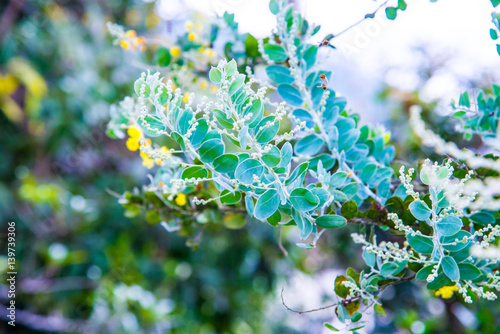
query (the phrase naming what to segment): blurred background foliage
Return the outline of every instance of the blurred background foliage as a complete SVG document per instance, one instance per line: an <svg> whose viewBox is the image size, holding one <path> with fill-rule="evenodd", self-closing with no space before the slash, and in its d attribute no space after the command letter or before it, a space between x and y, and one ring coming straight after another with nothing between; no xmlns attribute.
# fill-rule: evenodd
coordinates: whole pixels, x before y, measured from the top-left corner
<svg viewBox="0 0 500 334"><path fill-rule="evenodd" d="M207 224L196 251L186 246L187 237L167 233L160 225L147 225L144 214L126 218L122 207L110 193L123 192L145 182L147 171L136 154L127 150L124 141L112 140L105 135L110 106L131 93L133 80L143 71L137 66L131 66L124 50L114 44L105 27L108 20L142 33L159 30L172 22L162 22L154 13L154 4L131 0L93 1L2 1L0 33L0 209L1 243L0 270L6 272L5 233L8 221L16 221L16 265L19 271L16 297L17 319L16 333L50 332L67 333L318 333L324 330L323 322L334 318L330 310L301 316L286 310L279 297L282 286L287 286L284 294L298 308L331 303L335 267L364 269L359 252L348 235L359 227L353 226L325 235L318 248L307 252L293 245L296 237L284 230L284 244L290 255L285 257L279 248L277 231L268 225L249 221L244 224L233 224L221 215L214 216L215 223ZM384 302L389 316L375 319L367 331L375 333L498 333L499 303L479 303L465 307L454 299L440 300L410 283L387 289ZM415 103L424 106L426 120L446 139L461 140L449 135L443 119L431 114L436 103L421 101L418 90L405 93L387 84L378 97L393 112L386 126L392 131L400 158L409 161L429 154L407 130L408 107ZM248 49L238 51L228 46L223 49L226 56L239 57L250 65L258 55L252 35L235 35ZM5 308L7 285L0 284L0 308ZM422 68L422 83L432 76L433 68ZM143 56L151 61L162 62L161 52ZM1 333L10 331L2 312ZM181 87L189 85L179 77L176 83ZM229 15L225 20L234 28ZM202 80L196 89L204 89Z"/></svg>

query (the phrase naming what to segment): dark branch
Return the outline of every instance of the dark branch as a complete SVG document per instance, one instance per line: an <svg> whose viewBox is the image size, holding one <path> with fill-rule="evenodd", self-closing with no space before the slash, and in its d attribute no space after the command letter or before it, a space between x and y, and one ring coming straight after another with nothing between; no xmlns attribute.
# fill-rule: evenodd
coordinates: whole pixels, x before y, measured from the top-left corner
<svg viewBox="0 0 500 334"><path fill-rule="evenodd" d="M330 41L335 38L345 33L363 22L368 19L373 19L378 11L384 7L386 6L389 1L390 0L386 0L378 7L377 7L375 11L371 13L365 15L364 18L354 23L336 34L332 34L330 38L325 38L325 40Z"/></svg>
<svg viewBox="0 0 500 334"><path fill-rule="evenodd" d="M315 312L324 310L332 308L337 306L337 304L328 305L326 306L315 309L307 310L303 311L299 311L292 309L286 305L283 295L284 291L284 288L282 288L281 293L281 300L283 305L287 310L298 314L302 314Z"/></svg>

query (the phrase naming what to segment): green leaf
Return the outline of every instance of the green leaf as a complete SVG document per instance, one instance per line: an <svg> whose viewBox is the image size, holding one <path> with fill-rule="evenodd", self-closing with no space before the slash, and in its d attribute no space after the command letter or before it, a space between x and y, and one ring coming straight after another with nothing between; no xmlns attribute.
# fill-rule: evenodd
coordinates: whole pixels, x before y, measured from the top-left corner
<svg viewBox="0 0 500 334"><path fill-rule="evenodd" d="M334 174L332 176L330 180L329 185L335 188L338 188L342 186L346 180L348 176L348 173L346 172L340 171L342 172L337 172Z"/></svg>
<svg viewBox="0 0 500 334"><path fill-rule="evenodd" d="M341 189L344 194L345 194L348 199L352 198L357 193L360 188L359 184L355 182L350 183Z"/></svg>
<svg viewBox="0 0 500 334"><path fill-rule="evenodd" d="M189 123L192 119L193 118L193 114L192 110L190 108L180 111L180 116L179 114L176 123L176 131L183 135L186 135L191 125Z"/></svg>
<svg viewBox="0 0 500 334"><path fill-rule="evenodd" d="M276 210L268 219L267 217L267 222L271 225L276 227L281 221L281 215L279 210Z"/></svg>
<svg viewBox="0 0 500 334"><path fill-rule="evenodd" d="M267 166L271 167L275 167L280 163L281 159L280 151L279 150L276 146L272 146L269 152L266 153L262 155L262 160Z"/></svg>
<svg viewBox="0 0 500 334"><path fill-rule="evenodd" d="M373 268L375 266L376 262L376 254L372 252L367 251L366 247L363 252L362 256L365 262L368 266Z"/></svg>
<svg viewBox="0 0 500 334"><path fill-rule="evenodd" d="M289 165L290 164L293 153L293 150L291 144L288 142L286 142L283 146L281 150L281 160L278 166L279 167L285 167Z"/></svg>
<svg viewBox="0 0 500 334"><path fill-rule="evenodd" d="M171 57L170 52L167 48L163 47L159 47L156 54L156 63L160 66L165 67L169 65L171 60Z"/></svg>
<svg viewBox="0 0 500 334"><path fill-rule="evenodd" d="M296 180L300 176L307 171L309 164L309 162L304 162L296 167L289 177L285 181L285 185L287 186Z"/></svg>
<svg viewBox="0 0 500 334"><path fill-rule="evenodd" d="M209 128L206 119L197 119L198 124L195 131L194 131L192 135L189 139L191 143L195 149L199 147L202 143L207 134Z"/></svg>
<svg viewBox="0 0 500 334"><path fill-rule="evenodd" d="M398 270L399 266L395 263L391 262L388 262L383 264L380 270L380 274L387 277L393 274Z"/></svg>
<svg viewBox="0 0 500 334"><path fill-rule="evenodd" d="M240 201L242 197L241 192L237 191L233 193L230 191L226 189L221 192L220 199L221 203L229 205L235 204L239 202L241 202Z"/></svg>
<svg viewBox="0 0 500 334"><path fill-rule="evenodd" d="M499 4L500 4L500 0L491 0L492 5L495 7Z"/></svg>
<svg viewBox="0 0 500 334"><path fill-rule="evenodd" d="M455 242L456 239L462 240L465 237L469 237L472 235L468 232L463 230L461 230L454 235L442 237L440 239L441 244L443 244L443 248L451 252L456 252L461 250L469 246L470 245L470 241L469 241L465 243L460 242L455 245L445 245L445 244L449 244Z"/></svg>
<svg viewBox="0 0 500 334"><path fill-rule="evenodd" d="M481 225L495 224L496 220L494 216L489 213L483 211L472 214L468 217L474 222Z"/></svg>
<svg viewBox="0 0 500 334"><path fill-rule="evenodd" d="M462 220L456 217L452 216L448 216L443 218L436 224L436 225L438 232L443 236L450 236L455 234L460 231L462 226L463 226Z"/></svg>
<svg viewBox="0 0 500 334"><path fill-rule="evenodd" d="M187 168L182 172L181 179L202 178L206 178L208 175L208 171L202 167L200 166L192 166Z"/></svg>
<svg viewBox="0 0 500 334"><path fill-rule="evenodd" d="M245 75L241 74L237 75L229 87L228 93L230 97L231 96L235 95L243 86L245 81Z"/></svg>
<svg viewBox="0 0 500 334"><path fill-rule="evenodd" d="M295 151L298 155L302 155L313 156L317 154L323 147L323 142L324 141L314 134L312 134L300 139L295 145Z"/></svg>
<svg viewBox="0 0 500 334"><path fill-rule="evenodd" d="M441 263L442 268L446 276L452 280L453 281L458 281L460 278L460 273L459 268L455 260L450 256L446 256L442 258Z"/></svg>
<svg viewBox="0 0 500 334"><path fill-rule="evenodd" d="M428 283L427 284L426 286L428 290L437 290L452 283L452 281L442 272L436 277L435 277L433 281Z"/></svg>
<svg viewBox="0 0 500 334"><path fill-rule="evenodd" d="M431 254L434 248L434 244L432 240L432 239L419 235L408 235L407 238L408 242L413 249L418 252L424 254Z"/></svg>
<svg viewBox="0 0 500 334"><path fill-rule="evenodd" d="M337 228L342 227L346 225L346 220L344 217L336 215L324 215L319 217L315 219L315 221L318 226L325 228Z"/></svg>
<svg viewBox="0 0 500 334"><path fill-rule="evenodd" d="M224 152L224 146L223 141L217 138L213 138L203 143L199 149L200 160L203 162L207 163L211 163L217 158L221 156Z"/></svg>
<svg viewBox="0 0 500 334"><path fill-rule="evenodd" d="M391 20L394 20L396 18L397 14L397 8L393 7L387 7L385 10L387 18Z"/></svg>
<svg viewBox="0 0 500 334"><path fill-rule="evenodd" d="M157 224L161 221L159 212L155 209L151 209L153 210L149 210L146 215L146 220L149 224L153 225Z"/></svg>
<svg viewBox="0 0 500 334"><path fill-rule="evenodd" d="M231 61L227 63L224 70L226 75L228 76L232 76L236 71L237 69L237 65L235 60L233 58Z"/></svg>
<svg viewBox="0 0 500 334"><path fill-rule="evenodd" d="M471 264L466 263L462 263L457 265L460 273L460 279L463 280L467 281L469 280L473 281L479 277L482 273L481 272L478 268Z"/></svg>
<svg viewBox="0 0 500 334"><path fill-rule="evenodd" d="M341 283L348 280L345 276L341 275L338 275L335 280L334 285L334 290L338 297L345 299L349 294L350 289L346 287Z"/></svg>
<svg viewBox="0 0 500 334"><path fill-rule="evenodd" d="M337 308L338 316L340 322L344 323L351 318L350 317L344 305L339 302Z"/></svg>
<svg viewBox="0 0 500 334"><path fill-rule="evenodd" d="M247 55L251 58L256 58L261 56L261 55L258 48L258 41L254 36L249 33L248 33L246 38L245 41L245 50Z"/></svg>
<svg viewBox="0 0 500 334"><path fill-rule="evenodd" d="M318 49L318 46L314 45L310 45L305 51L303 55L303 58L306 64L306 69L310 69L315 63Z"/></svg>
<svg viewBox="0 0 500 334"><path fill-rule="evenodd" d="M429 275L431 274L433 269L435 265L429 265L424 267L419 270L415 277L418 280L426 280Z"/></svg>
<svg viewBox="0 0 500 334"><path fill-rule="evenodd" d="M461 118L466 115L466 112L464 111L458 111L454 113L452 117L457 119L460 118Z"/></svg>
<svg viewBox="0 0 500 334"><path fill-rule="evenodd" d="M213 165L215 170L220 173L227 173L233 171L234 171L235 167L238 163L238 158L236 155L232 154L223 154L217 158L213 161Z"/></svg>
<svg viewBox="0 0 500 334"><path fill-rule="evenodd" d="M351 219L355 217L356 217L358 211L358 207L355 201L351 200L349 201L344 203L341 208L341 215L347 219Z"/></svg>
<svg viewBox="0 0 500 334"><path fill-rule="evenodd" d="M324 327L332 331L338 332L339 330L330 324L328 323L324 323Z"/></svg>
<svg viewBox="0 0 500 334"><path fill-rule="evenodd" d="M259 197L255 206L254 211L254 215L257 219L262 220L266 219L272 216L277 210L279 206L280 200L279 194L276 189L269 189Z"/></svg>
<svg viewBox="0 0 500 334"><path fill-rule="evenodd" d="M156 137L160 135L159 131L165 131L166 128L164 124L160 118L156 116L150 115L143 115L145 116L140 116L137 121L140 127L147 136L152 137Z"/></svg>
<svg viewBox="0 0 500 334"><path fill-rule="evenodd" d="M302 105L303 101L299 90L293 86L289 84L282 84L278 85L278 92L281 97L289 104L293 106L298 106Z"/></svg>
<svg viewBox="0 0 500 334"><path fill-rule="evenodd" d="M135 93L139 96L141 96L141 90L144 89L144 97L148 98L150 94L150 90L151 90L149 86L144 80L139 78L134 83L134 89Z"/></svg>
<svg viewBox="0 0 500 334"><path fill-rule="evenodd" d="M252 113L252 115L248 121L246 121L246 125L247 123L251 129L258 125L262 117L264 108L260 99L260 98L253 101L251 107L247 108L244 114L245 117L251 113Z"/></svg>
<svg viewBox="0 0 500 334"><path fill-rule="evenodd" d="M467 91L466 91L460 95L459 101L459 105L468 108L470 107L470 102L469 95Z"/></svg>
<svg viewBox="0 0 500 334"><path fill-rule="evenodd" d="M409 205L409 207L410 211L415 218L419 220L424 221L431 217L431 209L423 202L416 200Z"/></svg>
<svg viewBox="0 0 500 334"><path fill-rule="evenodd" d="M301 212L306 212L312 210L318 206L319 202L319 198L315 195L309 190L305 188L296 188L291 192L289 197L290 201L294 207L296 209Z"/></svg>
<svg viewBox="0 0 500 334"><path fill-rule="evenodd" d="M233 129L234 120L231 118L227 118L226 113L218 109L214 109L213 112L215 117L221 126L227 129Z"/></svg>
<svg viewBox="0 0 500 334"><path fill-rule="evenodd" d="M279 11L279 7L278 2L277 0L270 0L269 4L269 8L272 14L277 15Z"/></svg>
<svg viewBox="0 0 500 334"><path fill-rule="evenodd" d="M386 312L382 306L378 304L375 304L374 306L374 310L376 315L381 317L385 317L386 316Z"/></svg>
<svg viewBox="0 0 500 334"><path fill-rule="evenodd" d="M289 69L283 66L279 65L271 65L265 68L265 70L268 77L272 80L278 84L290 84L294 82L294 78L291 74Z"/></svg>
<svg viewBox="0 0 500 334"><path fill-rule="evenodd" d="M404 1L406 0L398 0L398 7L396 7L402 11L406 10L407 6L406 2Z"/></svg>
<svg viewBox="0 0 500 334"><path fill-rule="evenodd" d="M214 67L212 67L209 73L209 79L215 84L220 84L222 78L222 74L220 70Z"/></svg>
<svg viewBox="0 0 500 334"><path fill-rule="evenodd" d="M263 144L265 144L274 139L279 130L280 125L279 121L275 120L275 116L269 116L262 119L262 120L257 127L258 131L255 137L258 143ZM273 123L273 124L266 128L266 124L269 122Z"/></svg>
<svg viewBox="0 0 500 334"><path fill-rule="evenodd" d="M287 58L286 52L282 46L273 44L265 44L264 47L264 51L266 55L268 55L271 60L277 62L282 62L286 60Z"/></svg>
<svg viewBox="0 0 500 334"><path fill-rule="evenodd" d="M498 39L498 34L496 30L494 29L490 29L490 37L494 40Z"/></svg>
<svg viewBox="0 0 500 334"><path fill-rule="evenodd" d="M239 181L244 184L253 184L254 180L253 175L256 175L260 179L264 171L264 167L262 165L259 161L254 159L248 158L240 163L237 167L235 171L235 178Z"/></svg>
<svg viewBox="0 0 500 334"><path fill-rule="evenodd" d="M360 179L365 183L368 183L374 175L377 169L376 165L372 163L368 163L363 169L359 175Z"/></svg>

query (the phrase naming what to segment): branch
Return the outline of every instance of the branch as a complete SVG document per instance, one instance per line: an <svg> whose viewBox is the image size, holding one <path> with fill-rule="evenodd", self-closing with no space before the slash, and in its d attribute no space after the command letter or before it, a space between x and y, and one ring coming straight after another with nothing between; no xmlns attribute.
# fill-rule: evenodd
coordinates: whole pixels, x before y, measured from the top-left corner
<svg viewBox="0 0 500 334"><path fill-rule="evenodd" d="M282 238L281 240L282 234L282 227L279 228L278 241L278 245L280 249L283 253L286 258L288 256L288 252L287 251L284 247L282 243Z"/></svg>
<svg viewBox="0 0 500 334"><path fill-rule="evenodd" d="M315 309L307 310L303 311L299 311L292 309L286 305L283 295L284 291L284 287L282 287L281 294L281 300L283 305L287 310L298 314L302 314L315 312L324 310L338 306L336 304L329 305Z"/></svg>
<svg viewBox="0 0 500 334"><path fill-rule="evenodd" d="M358 21L344 29L337 34L331 34L331 37L325 37L325 39L329 42L333 39L345 33L363 22L368 19L373 19L377 12L384 7L385 7L389 0L385 0L379 7L377 7L375 11L371 13L365 15L364 18Z"/></svg>

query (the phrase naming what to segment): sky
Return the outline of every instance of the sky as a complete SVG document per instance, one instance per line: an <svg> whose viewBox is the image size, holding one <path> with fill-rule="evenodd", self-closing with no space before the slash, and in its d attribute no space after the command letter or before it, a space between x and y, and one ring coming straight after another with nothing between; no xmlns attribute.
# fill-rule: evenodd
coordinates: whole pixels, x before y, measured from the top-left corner
<svg viewBox="0 0 500 334"><path fill-rule="evenodd" d="M404 13L400 11L395 21L388 20L383 11L379 11L373 20L367 20L336 39L337 51L328 51L328 59L324 66L334 71L329 86L348 99L348 108L363 115L365 120L369 122L385 120L381 115L388 115L387 106L373 104L375 96L382 88L385 82L401 89L411 91L419 86L418 68L429 64L430 57L441 64L441 68L422 89L420 97L426 101L437 99L441 101L441 113L450 112L445 108L464 91L479 83L487 83L500 77L500 57L497 53L494 41L489 37L489 29L493 26L491 22L492 6L490 0L441 0L433 4L429 0L407 0L408 8ZM268 0L160 0L160 6L173 15L179 9L188 7L209 15L221 14L225 11L233 12L241 33L248 32L257 37L267 37L276 23L274 17L268 10ZM366 0L297 0L300 10L309 21L321 25L321 29L312 42L318 42L329 33L337 33L375 10L382 1ZM426 55L416 52L415 47L425 47Z"/></svg>

